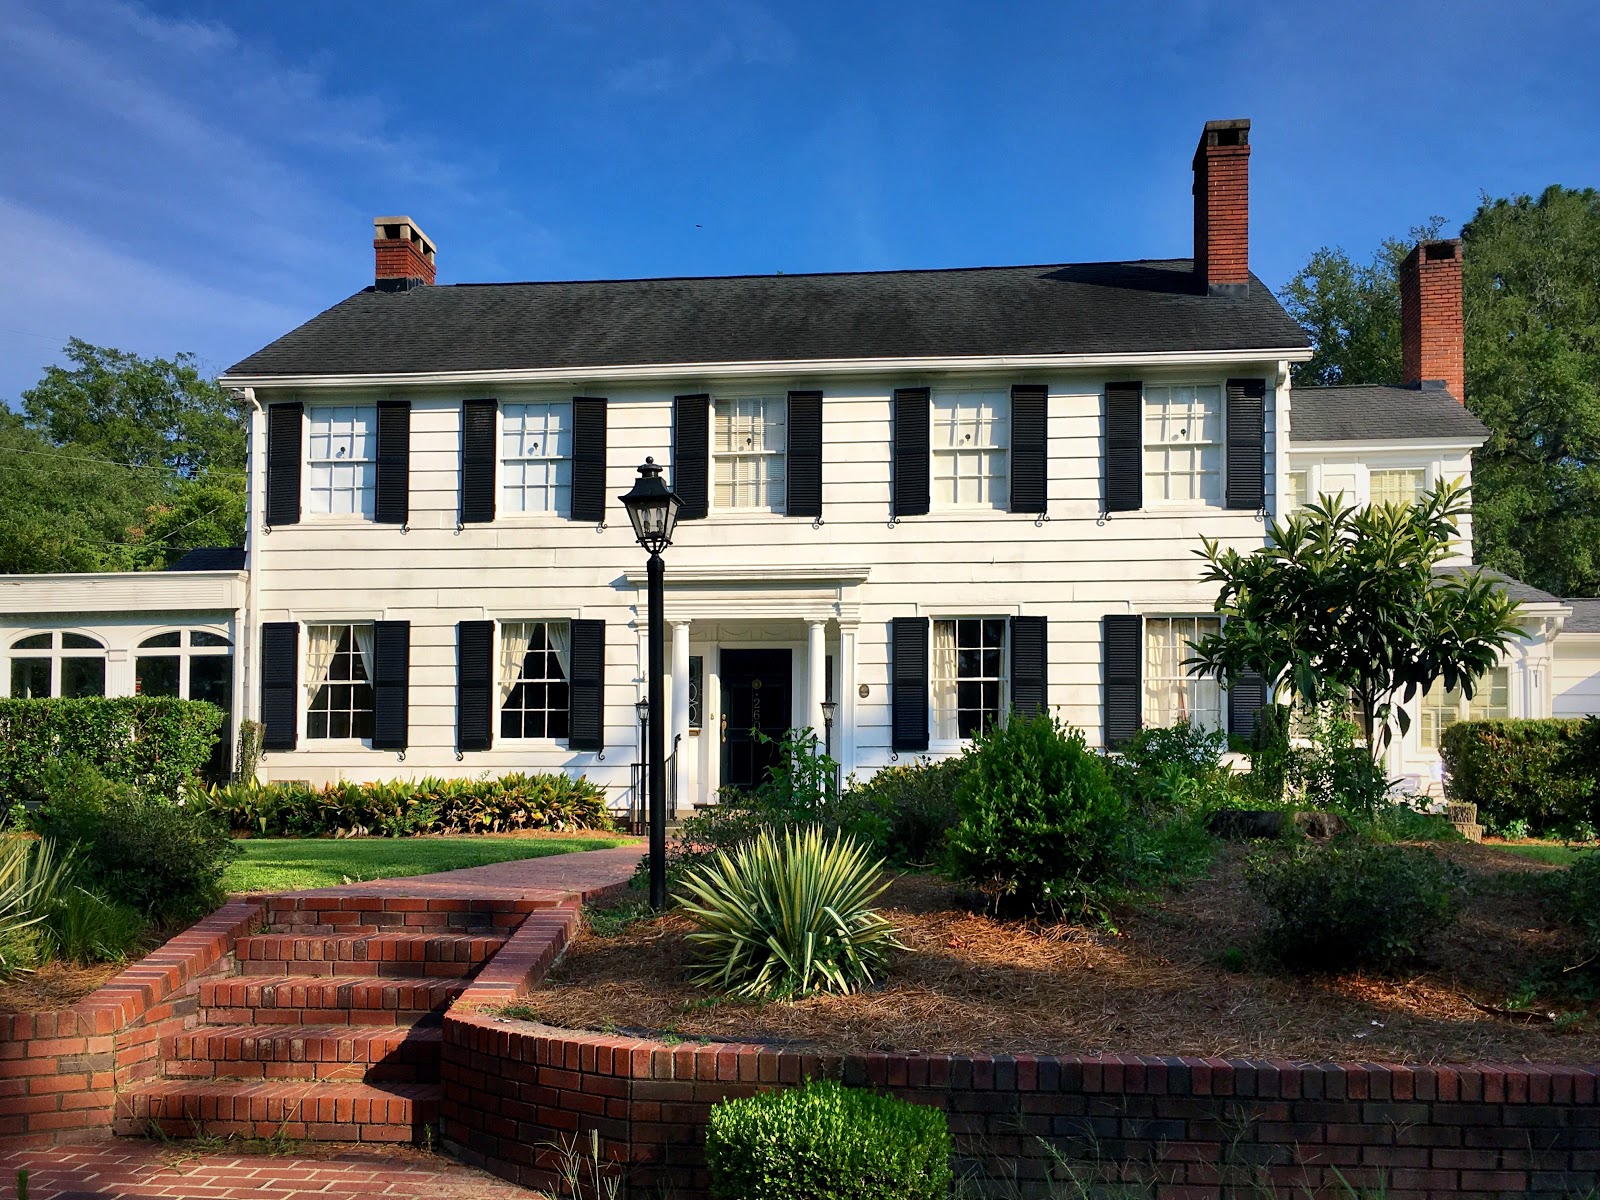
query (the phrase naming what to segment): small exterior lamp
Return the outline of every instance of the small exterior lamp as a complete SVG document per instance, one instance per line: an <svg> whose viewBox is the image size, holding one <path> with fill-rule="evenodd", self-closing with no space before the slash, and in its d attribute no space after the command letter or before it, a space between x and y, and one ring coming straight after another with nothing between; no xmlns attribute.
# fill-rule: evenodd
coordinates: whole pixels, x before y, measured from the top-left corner
<svg viewBox="0 0 1600 1200"><path fill-rule="evenodd" d="M825 729L824 747L825 753L831 757L831 733L837 709L837 702L831 699L825 699L820 703ZM838 780L834 780L835 788Z"/></svg>
<svg viewBox="0 0 1600 1200"><path fill-rule="evenodd" d="M635 799L636 806L638 813L636 830L644 824L647 819L646 798L648 794L645 757L647 732L649 720L649 701L647 697L642 697L635 704L640 730L640 756L639 793Z"/></svg>

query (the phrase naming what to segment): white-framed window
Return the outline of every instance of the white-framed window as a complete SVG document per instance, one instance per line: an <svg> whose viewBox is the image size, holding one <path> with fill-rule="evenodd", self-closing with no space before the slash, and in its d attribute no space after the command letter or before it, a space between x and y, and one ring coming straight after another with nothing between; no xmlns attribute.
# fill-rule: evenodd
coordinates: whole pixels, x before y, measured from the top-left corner
<svg viewBox="0 0 1600 1200"><path fill-rule="evenodd" d="M930 677L934 740L949 741L972 738L1004 719L1008 689L1007 622L1004 618L974 617L933 620L932 625L932 648Z"/></svg>
<svg viewBox="0 0 1600 1200"><path fill-rule="evenodd" d="M230 712L232 705L232 643L227 637L205 630L173 630L143 638L135 652L135 695L162 696L209 701Z"/></svg>
<svg viewBox="0 0 1600 1200"><path fill-rule="evenodd" d="M1308 502L1308 472L1304 470L1292 471L1287 474L1286 514L1291 515L1305 507Z"/></svg>
<svg viewBox="0 0 1600 1200"><path fill-rule="evenodd" d="M371 623L350 624L313 624L307 626L307 739L368 739L373 734L374 695L372 686L375 631Z"/></svg>
<svg viewBox="0 0 1600 1200"><path fill-rule="evenodd" d="M104 644L95 638L81 633L50 631L22 635L10 645L10 694L12 698L29 699L97 697L105 695L106 651Z"/></svg>
<svg viewBox="0 0 1600 1200"><path fill-rule="evenodd" d="M500 737L510 739L563 739L569 737L569 692L570 646L569 625L563 621L524 621L500 623Z"/></svg>
<svg viewBox="0 0 1600 1200"><path fill-rule="evenodd" d="M1200 638L1220 631L1219 617L1155 617L1145 619L1144 725L1164 727L1186 722L1203 729L1220 730L1224 728L1223 691L1220 681L1191 675L1183 663L1192 656L1192 644Z"/></svg>
<svg viewBox="0 0 1600 1200"><path fill-rule="evenodd" d="M358 516L371 519L375 516L376 475L377 411L375 406L316 406L309 409L308 508L312 514Z"/></svg>
<svg viewBox="0 0 1600 1200"><path fill-rule="evenodd" d="M1505 666L1489 669L1479 680L1473 697L1468 701L1460 688L1445 689L1441 681L1436 681L1422 698L1419 715L1420 741L1425 749L1439 750L1444 729L1462 720L1504 719L1509 717L1509 671Z"/></svg>
<svg viewBox="0 0 1600 1200"><path fill-rule="evenodd" d="M1009 394L1003 390L951 390L934 392L932 400L932 500L939 507L980 507L1005 509L1009 507Z"/></svg>
<svg viewBox="0 0 1600 1200"><path fill-rule="evenodd" d="M713 452L713 508L727 510L753 510L783 512L787 505L786 470L787 398L782 396L716 398L714 406Z"/></svg>
<svg viewBox="0 0 1600 1200"><path fill-rule="evenodd" d="M571 513L572 457L572 408L570 400L502 405L501 412L501 492L503 509L509 513Z"/></svg>
<svg viewBox="0 0 1600 1200"><path fill-rule="evenodd" d="M1223 403L1220 385L1147 386L1144 401L1144 458L1146 503L1182 503L1220 505L1223 500Z"/></svg>
<svg viewBox="0 0 1600 1200"><path fill-rule="evenodd" d="M1371 471L1369 475L1369 502L1374 505L1386 503L1410 506L1420 498L1425 490L1426 472L1421 469L1387 469Z"/></svg>

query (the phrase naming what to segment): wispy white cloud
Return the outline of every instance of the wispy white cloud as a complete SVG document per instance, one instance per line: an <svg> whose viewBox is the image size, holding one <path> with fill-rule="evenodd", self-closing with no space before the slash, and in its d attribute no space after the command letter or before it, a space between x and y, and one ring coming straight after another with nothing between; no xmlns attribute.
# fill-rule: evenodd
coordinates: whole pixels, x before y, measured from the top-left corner
<svg viewBox="0 0 1600 1200"><path fill-rule="evenodd" d="M798 43L793 33L771 11L749 0L723 0L688 13L674 10L658 41L666 45L666 49L640 55L609 70L604 77L610 90L631 95L649 95L688 86L725 67L789 64L796 56Z"/></svg>

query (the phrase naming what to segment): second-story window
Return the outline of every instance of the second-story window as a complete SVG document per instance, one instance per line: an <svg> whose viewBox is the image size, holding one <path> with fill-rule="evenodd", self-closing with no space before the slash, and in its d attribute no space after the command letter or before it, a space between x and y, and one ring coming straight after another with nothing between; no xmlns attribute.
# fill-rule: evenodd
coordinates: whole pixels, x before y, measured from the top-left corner
<svg viewBox="0 0 1600 1200"><path fill-rule="evenodd" d="M724 510L785 511L787 502L787 397L740 397L716 399L714 412L713 453L714 508Z"/></svg>
<svg viewBox="0 0 1600 1200"><path fill-rule="evenodd" d="M1420 469L1399 469L1395 470L1372 470L1369 477L1369 497L1372 504L1388 503L1409 506L1415 503L1422 495L1425 485L1425 471Z"/></svg>
<svg viewBox="0 0 1600 1200"><path fill-rule="evenodd" d="M1003 391L951 391L934 393L932 404L933 501L940 507L990 507L1004 509L1009 506L1009 395Z"/></svg>
<svg viewBox="0 0 1600 1200"><path fill-rule="evenodd" d="M371 519L375 512L376 478L376 408L372 406L354 407L316 407L309 410L308 498L310 512L314 514L359 516Z"/></svg>
<svg viewBox="0 0 1600 1200"><path fill-rule="evenodd" d="M551 513L563 515L571 513L572 463L572 407L569 401L504 405L502 412L502 447L501 488L504 511L511 513Z"/></svg>
<svg viewBox="0 0 1600 1200"><path fill-rule="evenodd" d="M1222 389L1215 385L1147 386L1145 393L1145 503L1167 502L1220 505L1223 500L1223 414Z"/></svg>

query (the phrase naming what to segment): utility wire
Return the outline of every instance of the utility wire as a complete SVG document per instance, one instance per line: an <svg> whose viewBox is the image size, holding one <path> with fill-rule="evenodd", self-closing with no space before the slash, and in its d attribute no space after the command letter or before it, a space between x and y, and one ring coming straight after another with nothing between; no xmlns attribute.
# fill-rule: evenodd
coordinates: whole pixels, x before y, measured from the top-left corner
<svg viewBox="0 0 1600 1200"><path fill-rule="evenodd" d="M61 460L142 470L156 470L178 475L184 478L193 478L184 474L181 469L159 464L142 464L77 455L54 449L30 450L9 446L0 446L0 452L42 457L53 457ZM219 475L237 478L247 478L247 471L208 467L203 472L209 475Z"/></svg>

